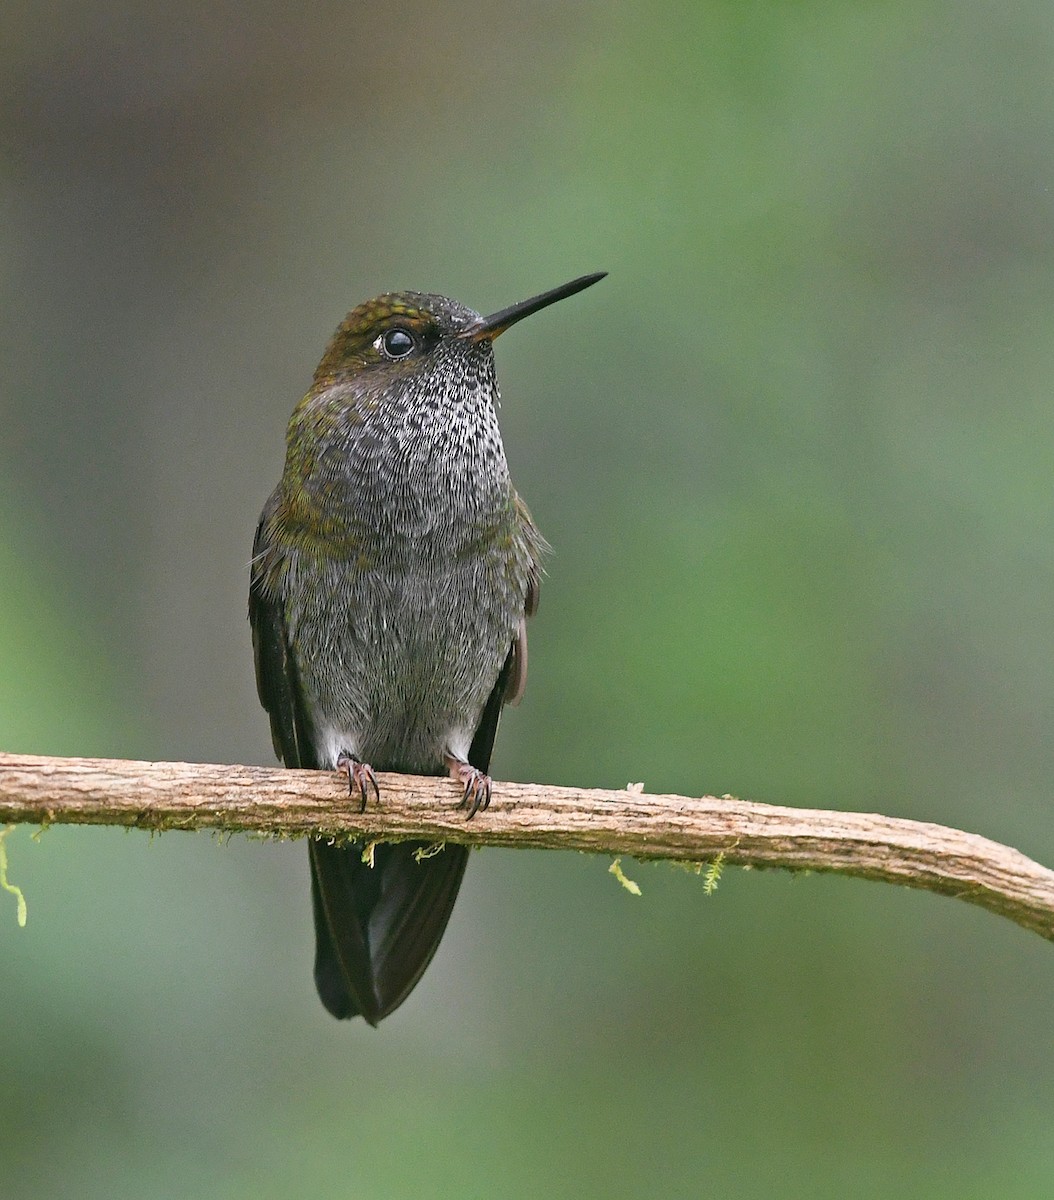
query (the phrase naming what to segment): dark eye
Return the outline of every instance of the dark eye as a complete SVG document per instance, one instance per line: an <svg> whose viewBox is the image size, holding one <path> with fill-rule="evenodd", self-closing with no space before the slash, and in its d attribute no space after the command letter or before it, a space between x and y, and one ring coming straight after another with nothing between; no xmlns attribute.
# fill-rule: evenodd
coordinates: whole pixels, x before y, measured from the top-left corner
<svg viewBox="0 0 1054 1200"><path fill-rule="evenodd" d="M385 332L380 339L382 352L390 359L401 359L409 355L414 349L416 344L414 336L404 328L396 327Z"/></svg>

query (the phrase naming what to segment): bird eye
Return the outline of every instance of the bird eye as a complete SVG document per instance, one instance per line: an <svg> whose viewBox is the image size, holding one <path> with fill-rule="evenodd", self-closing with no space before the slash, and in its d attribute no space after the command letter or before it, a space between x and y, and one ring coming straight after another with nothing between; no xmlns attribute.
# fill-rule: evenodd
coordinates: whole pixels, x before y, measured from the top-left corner
<svg viewBox="0 0 1054 1200"><path fill-rule="evenodd" d="M380 348L387 358L394 360L405 358L414 350L416 344L413 335L404 328L396 327L385 332L380 339Z"/></svg>

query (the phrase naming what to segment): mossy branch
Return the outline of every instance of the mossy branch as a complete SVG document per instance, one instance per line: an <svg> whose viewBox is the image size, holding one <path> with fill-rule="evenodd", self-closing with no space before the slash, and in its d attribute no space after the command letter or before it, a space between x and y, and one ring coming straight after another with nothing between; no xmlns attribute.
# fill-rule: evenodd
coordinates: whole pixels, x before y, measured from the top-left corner
<svg viewBox="0 0 1054 1200"><path fill-rule="evenodd" d="M157 830L219 830L297 836L321 833L373 841L413 839L523 848L569 849L655 859L828 872L905 885L947 895L984 907L1054 942L1054 873L1009 847L955 828L866 813L786 808L731 798L649 795L633 787L618 791L496 782L491 807L468 822L457 808L458 785L442 779L380 774L381 802L360 815L336 773L232 766L47 757L0 753L0 826L11 823L112 825Z"/></svg>

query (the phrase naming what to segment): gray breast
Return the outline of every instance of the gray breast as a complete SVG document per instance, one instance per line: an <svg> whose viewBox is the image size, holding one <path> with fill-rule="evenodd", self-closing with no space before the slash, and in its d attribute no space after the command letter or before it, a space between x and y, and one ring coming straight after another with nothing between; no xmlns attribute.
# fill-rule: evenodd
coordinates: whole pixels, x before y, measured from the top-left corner
<svg viewBox="0 0 1054 1200"><path fill-rule="evenodd" d="M349 751L377 768L441 773L446 752L464 757L522 618L526 587L511 586L506 566L483 558L412 571L399 567L341 571L337 563L325 567L325 580L301 593L309 598L289 614L300 673L316 733L316 748L323 762L333 767L340 752ZM504 586L498 586L497 573L505 577Z"/></svg>

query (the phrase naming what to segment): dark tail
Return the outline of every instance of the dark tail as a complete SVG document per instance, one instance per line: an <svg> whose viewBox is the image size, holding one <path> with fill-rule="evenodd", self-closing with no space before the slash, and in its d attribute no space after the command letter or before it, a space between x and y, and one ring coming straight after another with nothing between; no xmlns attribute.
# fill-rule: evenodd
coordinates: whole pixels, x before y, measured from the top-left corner
<svg viewBox="0 0 1054 1200"><path fill-rule="evenodd" d="M361 1015L374 1026L403 1002L420 978L438 947L454 905L468 858L468 847L451 844L429 857L414 858L427 844L414 842L375 845L373 867L362 861L362 843L338 846L314 839L310 844L313 907L316 936L315 983L326 1010L339 1019Z"/></svg>

